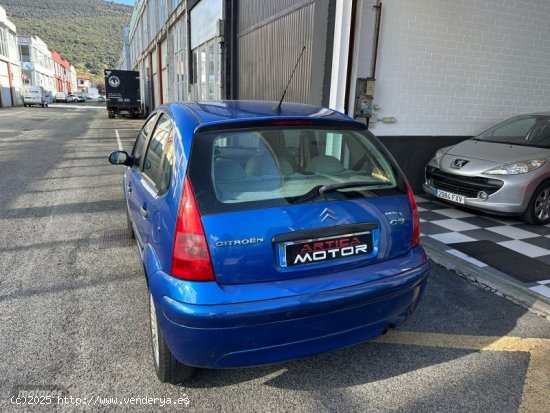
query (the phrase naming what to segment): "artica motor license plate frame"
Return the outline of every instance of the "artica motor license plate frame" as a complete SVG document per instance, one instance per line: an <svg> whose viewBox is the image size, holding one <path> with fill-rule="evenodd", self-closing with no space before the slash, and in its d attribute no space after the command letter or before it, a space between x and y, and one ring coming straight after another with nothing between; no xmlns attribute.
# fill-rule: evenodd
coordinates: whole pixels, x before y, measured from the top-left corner
<svg viewBox="0 0 550 413"><path fill-rule="evenodd" d="M316 264L348 258L355 258L359 256L370 256L374 249L373 233L370 229L366 231L358 232L323 237L311 238L280 243L279 246L279 251L281 255L280 263L281 267L297 267L312 264Z"/></svg>

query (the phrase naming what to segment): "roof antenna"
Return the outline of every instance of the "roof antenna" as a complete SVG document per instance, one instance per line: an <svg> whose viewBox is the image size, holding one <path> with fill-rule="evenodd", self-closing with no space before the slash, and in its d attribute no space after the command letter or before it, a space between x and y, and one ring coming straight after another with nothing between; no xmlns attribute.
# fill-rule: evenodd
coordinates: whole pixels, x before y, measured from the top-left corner
<svg viewBox="0 0 550 413"><path fill-rule="evenodd" d="M281 113L281 109L282 103L285 97L287 90L294 75L296 69L299 63L306 48L306 46L304 45L295 65L292 71L291 75L285 88L281 98L277 106L273 108L273 111L279 114Z"/></svg>

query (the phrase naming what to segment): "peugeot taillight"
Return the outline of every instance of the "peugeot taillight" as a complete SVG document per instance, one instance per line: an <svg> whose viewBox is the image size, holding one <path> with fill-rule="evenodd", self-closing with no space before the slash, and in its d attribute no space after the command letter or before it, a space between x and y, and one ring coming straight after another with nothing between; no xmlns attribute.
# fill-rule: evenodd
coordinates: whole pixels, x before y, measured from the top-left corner
<svg viewBox="0 0 550 413"><path fill-rule="evenodd" d="M184 186L179 208L174 239L172 258L172 275L178 278L191 281L211 281L215 280L214 274L206 239L192 187L187 177L184 182Z"/></svg>
<svg viewBox="0 0 550 413"><path fill-rule="evenodd" d="M414 248L420 245L420 225L418 209L416 203L413 192L410 186L411 185L407 185L408 189L408 196L412 211L412 224L413 228L412 235L411 248Z"/></svg>

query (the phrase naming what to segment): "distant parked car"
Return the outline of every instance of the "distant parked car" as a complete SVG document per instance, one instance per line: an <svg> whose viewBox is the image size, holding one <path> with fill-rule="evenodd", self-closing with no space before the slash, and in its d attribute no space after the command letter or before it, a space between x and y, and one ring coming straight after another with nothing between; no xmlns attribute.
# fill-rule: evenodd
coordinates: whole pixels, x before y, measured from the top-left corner
<svg viewBox="0 0 550 413"><path fill-rule="evenodd" d="M363 125L338 112L315 106L288 103L275 110L276 102L227 101L217 102L174 103L160 106L146 121L130 154L117 150L108 157L112 164L126 165L123 182L129 236L136 238L149 289L150 323L154 365L160 381L178 383L191 376L195 367L216 368L252 366L307 356L367 341L402 323L416 309L425 288L430 265L420 243L419 219L414 197L405 177L381 143Z"/></svg>
<svg viewBox="0 0 550 413"><path fill-rule="evenodd" d="M550 223L550 112L517 116L501 123L475 137L455 145L438 150L425 169L424 191L448 202L498 214L521 215L524 220L532 224L543 225Z"/></svg>
<svg viewBox="0 0 550 413"><path fill-rule="evenodd" d="M57 92L55 95L55 102L67 102L67 94L64 92Z"/></svg>
<svg viewBox="0 0 550 413"><path fill-rule="evenodd" d="M76 97L76 102L85 102L86 100L84 96L85 95L79 95L77 96Z"/></svg>
<svg viewBox="0 0 550 413"><path fill-rule="evenodd" d="M106 100L105 96L101 95L99 97L98 95L97 101L100 102L106 102Z"/></svg>
<svg viewBox="0 0 550 413"><path fill-rule="evenodd" d="M71 102L76 102L77 98L74 94L69 94L68 93L66 102L70 103Z"/></svg>

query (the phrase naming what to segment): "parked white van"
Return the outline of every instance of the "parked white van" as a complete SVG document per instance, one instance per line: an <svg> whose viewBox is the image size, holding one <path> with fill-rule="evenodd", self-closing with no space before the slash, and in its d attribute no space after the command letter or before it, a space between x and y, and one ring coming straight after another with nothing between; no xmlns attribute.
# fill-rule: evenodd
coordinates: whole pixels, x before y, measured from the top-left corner
<svg viewBox="0 0 550 413"><path fill-rule="evenodd" d="M23 89L23 102L25 107L35 105L39 105L43 107L47 107L48 103L44 89L42 86L25 86Z"/></svg>

